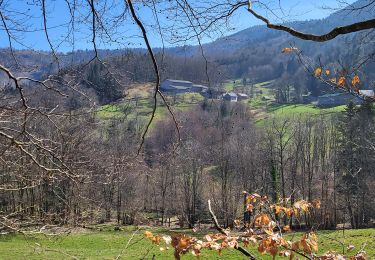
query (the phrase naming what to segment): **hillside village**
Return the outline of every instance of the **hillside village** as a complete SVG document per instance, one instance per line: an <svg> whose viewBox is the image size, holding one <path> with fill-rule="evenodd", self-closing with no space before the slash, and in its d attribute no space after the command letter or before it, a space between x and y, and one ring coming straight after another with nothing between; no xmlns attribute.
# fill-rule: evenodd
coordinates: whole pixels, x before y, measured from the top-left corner
<svg viewBox="0 0 375 260"><path fill-rule="evenodd" d="M216 90L214 91L206 86L202 85L195 84L189 81L169 79L167 79L162 82L160 86L160 90L164 93L171 95L181 94L188 93L197 93L201 94L204 98L211 98L222 99L226 101L235 102L248 99L249 98L247 94L241 93L229 92L225 93L224 91Z"/></svg>
<svg viewBox="0 0 375 260"><path fill-rule="evenodd" d="M175 95L187 93L197 93L206 98L220 99L231 102L236 102L246 100L250 98L249 95L235 90L225 92L224 90L217 89L213 90L204 85L196 84L192 82L184 80L166 79L160 84L160 90L167 95ZM375 96L374 90L359 90L357 97L347 92L340 92L330 93L315 97L311 95L311 93L302 96L301 104L311 104L318 107L334 107L348 104L349 102L353 102L356 104L361 104L367 98L374 98ZM272 84L267 86L270 90L274 88ZM271 99L266 96L262 96L263 100ZM253 86L248 86L247 89L255 87ZM242 89L246 88L244 85ZM212 93L215 92L215 95Z"/></svg>

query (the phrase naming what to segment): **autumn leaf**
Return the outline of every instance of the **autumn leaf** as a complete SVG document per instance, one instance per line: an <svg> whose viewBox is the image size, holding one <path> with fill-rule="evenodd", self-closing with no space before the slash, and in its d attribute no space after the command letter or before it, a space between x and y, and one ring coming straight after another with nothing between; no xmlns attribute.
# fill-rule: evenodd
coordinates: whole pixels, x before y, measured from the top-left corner
<svg viewBox="0 0 375 260"><path fill-rule="evenodd" d="M291 52L294 51L299 50L295 47L287 47L289 48L284 48L282 49L282 53L286 54Z"/></svg>
<svg viewBox="0 0 375 260"><path fill-rule="evenodd" d="M250 196L247 196L246 201L247 204L255 203L256 201L256 197L255 199L252 195L248 195Z"/></svg>
<svg viewBox="0 0 375 260"><path fill-rule="evenodd" d="M296 241L292 243L291 248L291 249L295 251L299 250L300 246L300 241Z"/></svg>
<svg viewBox="0 0 375 260"><path fill-rule="evenodd" d="M170 243L171 245L172 239L170 236L163 236L162 238L168 246Z"/></svg>
<svg viewBox="0 0 375 260"><path fill-rule="evenodd" d="M322 68L319 67L315 69L314 73L315 77L320 77L322 73Z"/></svg>
<svg viewBox="0 0 375 260"><path fill-rule="evenodd" d="M304 238L300 240L300 246L302 247L304 252L309 254L312 253L312 249L307 240L307 239Z"/></svg>
<svg viewBox="0 0 375 260"><path fill-rule="evenodd" d="M287 225L283 227L283 231L285 232L290 231L290 227L291 226Z"/></svg>
<svg viewBox="0 0 375 260"><path fill-rule="evenodd" d="M344 87L346 82L346 78L342 76L341 76L338 81L337 84L339 87Z"/></svg>
<svg viewBox="0 0 375 260"><path fill-rule="evenodd" d="M284 250L280 252L279 255L279 256L286 257L290 257L291 256L291 252L289 251Z"/></svg>
<svg viewBox="0 0 375 260"><path fill-rule="evenodd" d="M144 234L145 237L149 239L152 239L154 237L152 233L153 232L147 231L145 231Z"/></svg>
<svg viewBox="0 0 375 260"><path fill-rule="evenodd" d="M247 208L246 206L247 210L247 211L252 212L254 207L252 204L247 204Z"/></svg>
<svg viewBox="0 0 375 260"><path fill-rule="evenodd" d="M360 79L358 75L357 75L355 76L354 76L351 83L353 87L356 87L357 85L360 81Z"/></svg>
<svg viewBox="0 0 375 260"><path fill-rule="evenodd" d="M312 203L314 207L314 208L319 209L320 209L321 205L321 201L318 199L316 199L312 201Z"/></svg>
<svg viewBox="0 0 375 260"><path fill-rule="evenodd" d="M293 208L285 208L285 213L286 213L288 217L292 216L294 212Z"/></svg>
<svg viewBox="0 0 375 260"><path fill-rule="evenodd" d="M304 252L309 254L313 252L314 251L318 251L318 239L315 233L311 232L304 235L300 241L299 245L303 250Z"/></svg>
<svg viewBox="0 0 375 260"><path fill-rule="evenodd" d="M221 240L226 238L227 236L223 234L219 234L220 233L216 234L208 234L204 236L204 239L209 242Z"/></svg>
<svg viewBox="0 0 375 260"><path fill-rule="evenodd" d="M295 202L293 206L295 209L302 210L306 212L308 211L310 205L307 201L303 200L302 200Z"/></svg>
<svg viewBox="0 0 375 260"><path fill-rule="evenodd" d="M241 221L239 219L237 219L235 220L234 221L235 228L236 226L237 228L241 226L240 225Z"/></svg>
<svg viewBox="0 0 375 260"><path fill-rule="evenodd" d="M199 257L201 253L202 245L203 245L202 241L197 241L197 243L193 246L192 253L194 256Z"/></svg>
<svg viewBox="0 0 375 260"><path fill-rule="evenodd" d="M359 252L359 253L354 256L355 257L349 258L352 260L352 259L355 260L366 260L367 258L364 252Z"/></svg>
<svg viewBox="0 0 375 260"><path fill-rule="evenodd" d="M318 251L318 238L316 234L314 233L310 233L309 236L309 240L313 250L316 251Z"/></svg>
<svg viewBox="0 0 375 260"><path fill-rule="evenodd" d="M268 251L274 258L277 254L278 252L278 250L277 246L272 246L274 247L270 247Z"/></svg>
<svg viewBox="0 0 375 260"><path fill-rule="evenodd" d="M183 254L184 254L189 251L194 244L194 243L196 240L196 239L191 237L184 234L180 234L182 235L177 235L172 237L171 245L172 245L175 250L174 257L175 255L175 259L180 259L180 255Z"/></svg>
<svg viewBox="0 0 375 260"><path fill-rule="evenodd" d="M265 253L267 248L268 248L270 244L268 239L263 239L259 245L258 247L258 251L262 254L264 254Z"/></svg>
<svg viewBox="0 0 375 260"><path fill-rule="evenodd" d="M208 234L204 236L204 239L209 242L213 241L213 239L212 239L210 234Z"/></svg>
<svg viewBox="0 0 375 260"><path fill-rule="evenodd" d="M152 238L152 242L155 244L159 245L161 241L162 238L159 236L155 236Z"/></svg>
<svg viewBox="0 0 375 260"><path fill-rule="evenodd" d="M330 74L330 70L328 69L327 70L326 68L325 73L328 77Z"/></svg>
<svg viewBox="0 0 375 260"><path fill-rule="evenodd" d="M233 241L229 241L227 245L228 245L228 247L232 248L236 248L238 246L238 242L235 240L231 240Z"/></svg>
<svg viewBox="0 0 375 260"><path fill-rule="evenodd" d="M270 221L270 219L267 214L262 213L258 215L257 215L254 221L254 224L257 226L265 226L269 225Z"/></svg>
<svg viewBox="0 0 375 260"><path fill-rule="evenodd" d="M273 208L275 208L275 214L278 215L283 211L283 207L277 205Z"/></svg>
<svg viewBox="0 0 375 260"><path fill-rule="evenodd" d="M250 243L256 245L258 241L257 240L254 236L250 236L252 237L242 237L242 241L246 247L247 246L250 244Z"/></svg>

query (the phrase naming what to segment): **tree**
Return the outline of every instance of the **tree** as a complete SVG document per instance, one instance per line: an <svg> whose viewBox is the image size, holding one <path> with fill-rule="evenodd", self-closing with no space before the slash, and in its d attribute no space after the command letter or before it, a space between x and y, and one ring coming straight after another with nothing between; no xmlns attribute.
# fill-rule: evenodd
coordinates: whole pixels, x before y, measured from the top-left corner
<svg viewBox="0 0 375 260"><path fill-rule="evenodd" d="M357 228L363 225L365 205L365 194L368 189L367 182L369 174L368 169L373 164L372 157L368 157L369 153L364 144L373 138L373 132L374 116L372 106L366 103L358 109L355 106L352 102L347 105L345 113L340 122L338 129L341 135L339 146L340 152L339 158L342 172L341 178L340 179L338 191L345 195L345 205L347 205L347 212L352 227Z"/></svg>

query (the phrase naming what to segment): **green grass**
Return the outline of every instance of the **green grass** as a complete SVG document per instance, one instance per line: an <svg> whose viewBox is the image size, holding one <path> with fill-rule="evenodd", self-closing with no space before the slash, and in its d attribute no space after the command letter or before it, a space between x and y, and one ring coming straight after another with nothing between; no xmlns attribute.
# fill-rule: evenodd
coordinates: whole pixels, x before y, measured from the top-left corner
<svg viewBox="0 0 375 260"><path fill-rule="evenodd" d="M273 105L269 106L267 110L269 114L274 116L277 117L281 117L299 115L304 115L308 116L315 115L326 115L344 111L344 110L346 106L340 106L329 108L323 108L325 109L315 107L314 105L308 104L297 104L295 105Z"/></svg>
<svg viewBox="0 0 375 260"><path fill-rule="evenodd" d="M311 104L287 104L283 105L275 103L275 95L274 90L272 86L273 81L268 81L255 84L253 92L253 97L249 99L248 104L251 109L255 109L263 111L257 119L256 117L256 125L262 127L268 123L270 119L277 118L309 117L312 116L328 116L336 114L345 110L345 106L340 106L329 108L318 108Z"/></svg>
<svg viewBox="0 0 375 260"><path fill-rule="evenodd" d="M249 103L250 107L258 109L260 108L263 109L267 109L268 106L272 105L275 99L274 98L274 91L272 87L269 86L275 81L266 81L268 82L263 82L255 84L254 83L253 96L249 101Z"/></svg>
<svg viewBox="0 0 375 260"><path fill-rule="evenodd" d="M154 254L156 259L173 259L173 250L170 249L162 253L158 246L154 245L149 241L143 238L143 230L140 230L134 235L127 248L126 247L135 230L135 227L127 227L120 231L110 231L112 228L101 228L102 231L94 231L83 233L66 235L52 236L37 235L35 236L11 235L0 235L0 258L5 260L8 259L72 259L73 256L79 259L116 259L117 255L121 255L120 259L151 259ZM355 250L350 255L357 251L366 243L365 250L370 259L375 256L375 229L364 229L360 230L346 230L343 236L343 231L321 231L318 233L319 239L319 254L331 250L342 252L341 241L345 246L354 244ZM221 255L214 251L204 250L201 259L246 259L237 250L223 250ZM158 228L148 229L157 234L168 234L175 233L178 231L171 231ZM249 250L255 254L260 259L270 259L272 258L257 253L256 248L250 246ZM296 240L303 234L299 233L292 233L286 236L289 239ZM182 257L182 259L196 259L190 253ZM191 234L191 232L186 230L181 232ZM193 234L199 237L203 234Z"/></svg>
<svg viewBox="0 0 375 260"><path fill-rule="evenodd" d="M329 117L336 114L344 111L346 106L346 105L329 108L318 108L313 105L309 104L283 105L278 105L273 103L268 105L264 110L266 112L263 117L256 119L256 126L262 127L268 124L273 119L285 119L302 118L318 116Z"/></svg>
<svg viewBox="0 0 375 260"><path fill-rule="evenodd" d="M225 91L229 92L234 90L235 85L238 83L238 80L228 80L228 81L224 83L224 87Z"/></svg>
<svg viewBox="0 0 375 260"><path fill-rule="evenodd" d="M104 105L98 108L96 113L98 117L104 121L107 119L116 118L126 116L131 119L135 117L136 115L141 117L143 119L148 120L151 115L153 108L153 100L148 97L143 97L138 100L137 104L133 101L126 100L121 103ZM202 101L204 98L200 94L196 93L186 93L177 95L175 98L169 96L165 96L170 106L174 112L183 111L188 109ZM158 104L155 116L155 121L160 120L166 117L169 113L166 106L162 101L160 97L158 97Z"/></svg>

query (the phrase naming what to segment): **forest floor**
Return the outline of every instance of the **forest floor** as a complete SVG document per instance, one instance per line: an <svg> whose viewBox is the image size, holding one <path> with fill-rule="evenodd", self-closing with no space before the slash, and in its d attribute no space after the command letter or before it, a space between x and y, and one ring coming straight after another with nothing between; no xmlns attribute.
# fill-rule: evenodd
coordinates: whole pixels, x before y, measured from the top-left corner
<svg viewBox="0 0 375 260"><path fill-rule="evenodd" d="M63 235L0 235L0 259L4 260L29 259L173 259L173 250L171 249L161 252L159 246L153 244L148 240L144 238L143 231L149 230L156 234L186 233L200 238L205 233L196 233L192 234L190 230L169 230L164 228L144 227L139 229L133 226L124 227L119 231L114 231L113 226L109 225L96 226L96 230L90 230L70 233ZM347 255L352 255L363 248L370 260L375 258L375 228L368 229L337 231L318 231L319 243L319 254L329 251L336 251L341 253L349 245L356 247ZM203 250L201 259L247 259L234 249L225 249L220 256L216 251ZM286 235L289 240L296 240L302 236L302 233L297 232L293 232ZM254 247L247 248L260 259L273 259L264 255L260 255ZM182 259L196 259L190 252L182 257ZM206 232L215 232L212 230Z"/></svg>

